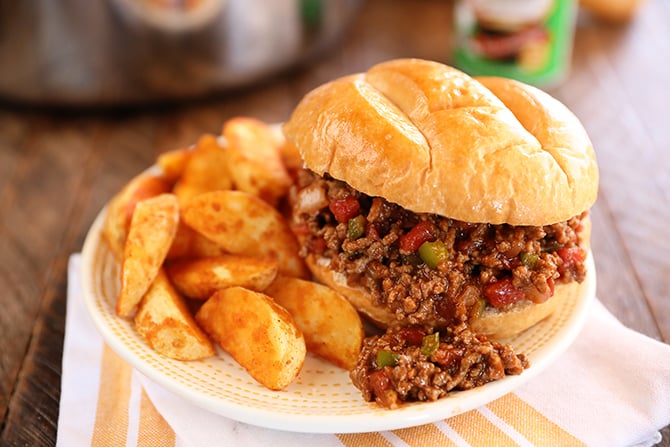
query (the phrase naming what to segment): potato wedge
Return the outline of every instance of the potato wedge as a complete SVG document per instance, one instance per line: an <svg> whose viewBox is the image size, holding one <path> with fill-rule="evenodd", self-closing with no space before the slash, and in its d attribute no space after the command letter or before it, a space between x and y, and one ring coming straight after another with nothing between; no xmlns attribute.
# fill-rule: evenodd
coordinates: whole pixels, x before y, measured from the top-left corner
<svg viewBox="0 0 670 447"><path fill-rule="evenodd" d="M260 292L269 286L277 276L278 264L276 260L256 258L237 255L223 255L223 256L176 261L167 266L166 270L171 281L179 292L190 298L206 300L217 290L230 287L238 286Z"/></svg>
<svg viewBox="0 0 670 447"><path fill-rule="evenodd" d="M358 313L346 298L328 287L314 282L284 276L280 276L263 292L271 297L280 305L288 310L303 333L308 351L312 352L347 370L351 370L356 365L364 337L363 323Z"/></svg>
<svg viewBox="0 0 670 447"><path fill-rule="evenodd" d="M196 320L206 333L238 362L257 381L271 390L282 390L297 377L305 360L306 350L304 337L289 313L264 294L237 287L219 290L201 306L196 315Z"/></svg>
<svg viewBox="0 0 670 447"><path fill-rule="evenodd" d="M182 217L185 223L232 254L238 254L263 258L273 258L279 260L279 272L291 276L305 278L309 277L309 273L302 258L298 255L299 245L287 222L279 212L262 199L242 191L215 191L196 196L185 204L182 210Z"/></svg>
<svg viewBox="0 0 670 447"><path fill-rule="evenodd" d="M128 234L128 230L136 203L147 198L153 197L170 191L170 184L163 177L146 173L142 173L129 181L110 201L106 211L102 232L103 239L106 241L111 251L118 260L122 260L125 242Z"/></svg>
<svg viewBox="0 0 670 447"><path fill-rule="evenodd" d="M304 162L296 146L291 143L285 140L280 146L280 154L282 161L284 165L288 171L295 171L302 168Z"/></svg>
<svg viewBox="0 0 670 447"><path fill-rule="evenodd" d="M180 178L185 170L193 150L186 148L182 148L160 153L155 163L161 168L163 177L168 181L174 183Z"/></svg>
<svg viewBox="0 0 670 447"><path fill-rule="evenodd" d="M185 258L193 258L219 256L226 254L224 249L212 241L208 239L185 224L180 220L178 228L174 239L165 260L173 260Z"/></svg>
<svg viewBox="0 0 670 447"><path fill-rule="evenodd" d="M169 281L163 269L161 269L149 289L140 302L134 319L137 332L146 339L149 346L160 354L176 360L195 360L212 356L216 353L213 344L195 321L183 297L178 294Z"/></svg>
<svg viewBox="0 0 670 447"><path fill-rule="evenodd" d="M220 146L215 136L207 134L202 136L193 150L185 166L180 178L174 187L173 191L179 199L180 205L200 193L217 190L226 190L231 188L232 184L227 151Z"/></svg>
<svg viewBox="0 0 670 447"><path fill-rule="evenodd" d="M287 193L292 182L282 161L280 150L280 142L267 124L254 118L239 117L228 120L223 127L223 135L226 141L231 164L234 168L231 173L236 189L247 192L260 197L275 207L279 199Z"/></svg>
<svg viewBox="0 0 670 447"><path fill-rule="evenodd" d="M200 185L184 182L179 180L175 185L172 191L178 199L180 206L182 206L186 203L192 198L210 189L202 187Z"/></svg>
<svg viewBox="0 0 670 447"><path fill-rule="evenodd" d="M179 220L179 209L176 197L172 194L166 193L138 202L135 207L127 237L121 269L121 287L116 306L117 315L124 317L129 317L148 289L161 268L175 235Z"/></svg>

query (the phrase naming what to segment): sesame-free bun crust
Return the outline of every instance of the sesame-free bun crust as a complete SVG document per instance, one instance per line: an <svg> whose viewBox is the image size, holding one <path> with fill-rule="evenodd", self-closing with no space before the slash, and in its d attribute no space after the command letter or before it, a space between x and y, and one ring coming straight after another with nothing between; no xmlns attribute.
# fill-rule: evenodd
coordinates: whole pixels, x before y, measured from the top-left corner
<svg viewBox="0 0 670 447"><path fill-rule="evenodd" d="M417 213L433 213L464 221L519 225L546 225L566 220L589 208L597 198L598 172L592 144L580 122L563 104L538 89L515 81L499 78L472 78L458 70L439 63L415 59L399 59L376 65L366 72L337 79L313 90L299 103L283 130L288 140L297 147L307 167L320 175L327 173L368 195L382 197Z"/></svg>

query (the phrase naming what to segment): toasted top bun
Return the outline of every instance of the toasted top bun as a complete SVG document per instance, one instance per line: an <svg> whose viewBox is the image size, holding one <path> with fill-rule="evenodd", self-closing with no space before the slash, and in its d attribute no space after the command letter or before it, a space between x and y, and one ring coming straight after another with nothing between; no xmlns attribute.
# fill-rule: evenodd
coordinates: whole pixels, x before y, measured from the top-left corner
<svg viewBox="0 0 670 447"><path fill-rule="evenodd" d="M327 173L368 195L379 196L417 213L433 213L463 221L519 225L546 225L566 220L589 208L597 198L598 170L592 145L579 120L561 103L538 89L515 81L499 78L472 78L458 70L439 63L415 59L399 59L376 65L367 72L344 77L320 86L305 96L283 128L284 134L298 149L307 167L320 175Z"/></svg>

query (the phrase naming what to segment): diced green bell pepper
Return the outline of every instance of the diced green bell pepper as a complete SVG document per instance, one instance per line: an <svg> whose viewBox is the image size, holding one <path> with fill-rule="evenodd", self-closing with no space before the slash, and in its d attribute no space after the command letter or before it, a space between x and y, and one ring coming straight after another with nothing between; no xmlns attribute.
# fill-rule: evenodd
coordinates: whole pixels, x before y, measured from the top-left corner
<svg viewBox="0 0 670 447"><path fill-rule="evenodd" d="M390 351L384 350L380 350L377 354L377 366L379 369L383 368L387 366L391 366L392 367L397 365L399 358L399 354Z"/></svg>
<svg viewBox="0 0 670 447"><path fill-rule="evenodd" d="M361 237L365 232L366 217L360 214L355 217L348 220L348 236L349 240L355 240Z"/></svg>
<svg viewBox="0 0 670 447"><path fill-rule="evenodd" d="M434 269L439 263L448 259L448 251L442 240L437 240L433 242L425 242L418 248L419 255L426 265Z"/></svg>
<svg viewBox="0 0 670 447"><path fill-rule="evenodd" d="M424 336L422 342L421 351L423 355L429 356L435 353L439 346L439 332L435 332L435 333Z"/></svg>
<svg viewBox="0 0 670 447"><path fill-rule="evenodd" d="M540 259L538 255L533 253L521 252L519 256L521 263L530 269L532 269L536 268L538 263Z"/></svg>

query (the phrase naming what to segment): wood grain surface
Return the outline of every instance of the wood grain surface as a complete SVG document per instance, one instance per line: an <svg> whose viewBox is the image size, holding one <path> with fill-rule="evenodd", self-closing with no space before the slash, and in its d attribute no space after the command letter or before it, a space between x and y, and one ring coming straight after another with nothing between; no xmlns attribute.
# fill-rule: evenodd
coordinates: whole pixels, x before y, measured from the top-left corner
<svg viewBox="0 0 670 447"><path fill-rule="evenodd" d="M62 349L65 326L67 257L81 248L86 231L101 207L127 180L151 164L159 152L192 144L204 132L219 132L224 119L244 114L272 122L284 121L301 96L315 86L334 77L368 68L375 63L392 58L411 56L450 62L452 49L452 3L441 0L405 1L397 0L369 0L338 45L301 67L238 92L216 95L187 102L110 110L63 110L5 103L0 105L0 335L0 416L2 423L0 446L55 446L59 403ZM595 146L601 170L601 192L594 208L592 245L598 269L598 297L625 325L656 339L670 343L670 150L670 124L666 107L670 99L670 39L668 33L670 6L665 0L647 0L633 21L620 27L601 23L582 12L578 21L571 74L564 84L550 92L569 106L583 122ZM670 429L666 428L661 446L670 446Z"/></svg>

